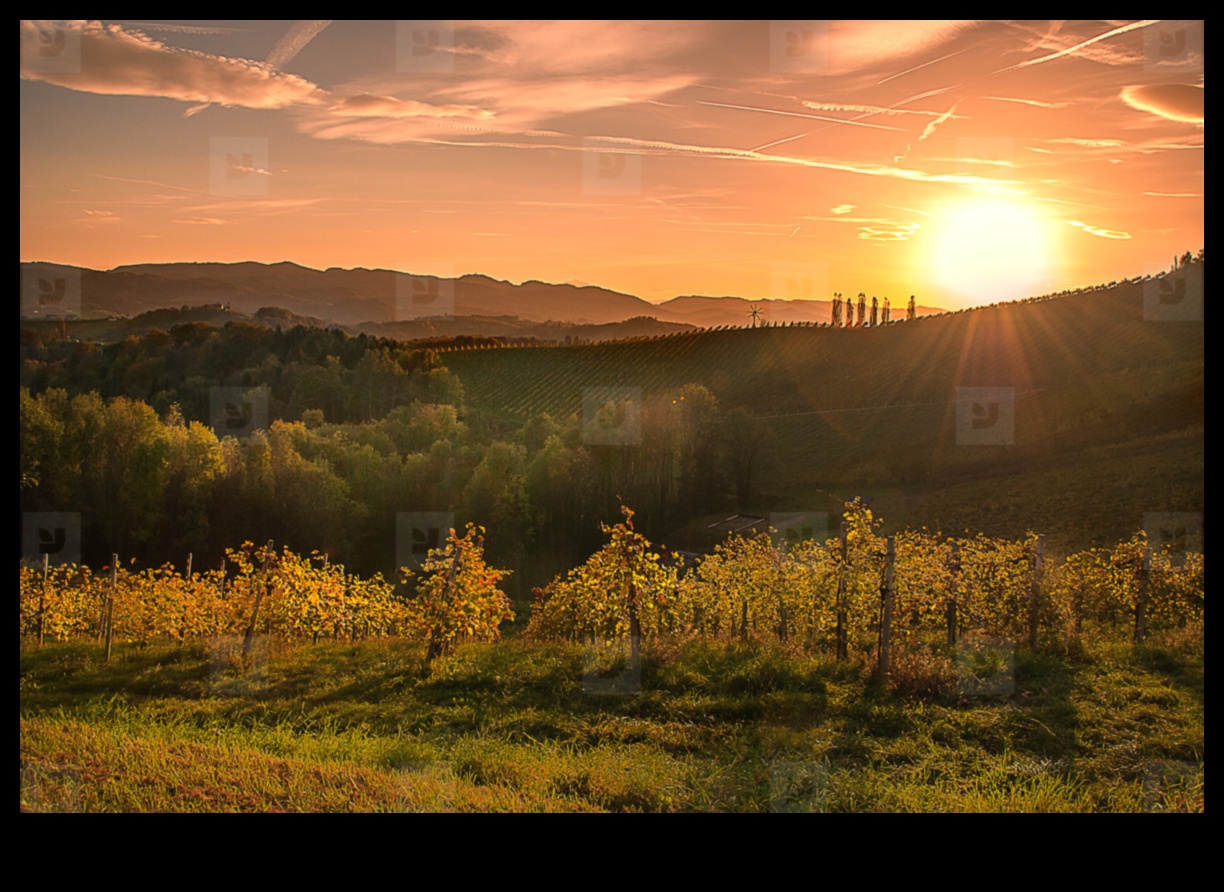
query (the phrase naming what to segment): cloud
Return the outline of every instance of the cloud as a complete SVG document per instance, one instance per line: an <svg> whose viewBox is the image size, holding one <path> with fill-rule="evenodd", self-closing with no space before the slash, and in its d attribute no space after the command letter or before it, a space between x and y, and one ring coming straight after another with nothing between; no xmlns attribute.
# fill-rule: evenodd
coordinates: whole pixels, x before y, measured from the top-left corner
<svg viewBox="0 0 1224 892"><path fill-rule="evenodd" d="M886 204L882 206L892 209L900 210L918 214L930 218L936 218L935 214L929 212L906 207L889 205Z"/></svg>
<svg viewBox="0 0 1224 892"><path fill-rule="evenodd" d="M627 21L506 21L477 23L456 34L456 43L468 44L488 63L525 81L544 75L580 76L594 74L623 75L652 70L667 60L702 44L707 36L708 25L700 22Z"/></svg>
<svg viewBox="0 0 1224 892"><path fill-rule="evenodd" d="M840 111L859 112L869 114L904 115L915 115L933 117L938 117L943 113L936 111L907 109L895 107L884 107L872 105L845 103L825 102L810 100L805 100L800 103L804 107L817 111Z"/></svg>
<svg viewBox="0 0 1224 892"><path fill-rule="evenodd" d="M1069 107L1072 104L1068 102L1054 102L1030 99L1012 97L992 96L980 97L989 100L1006 102L1023 104L1041 108L1058 109Z"/></svg>
<svg viewBox="0 0 1224 892"><path fill-rule="evenodd" d="M959 50L944 55L937 58L897 73L878 81L879 85L938 63L964 52L966 50Z"/></svg>
<svg viewBox="0 0 1224 892"><path fill-rule="evenodd" d="M1195 85L1173 84L1162 85L1137 85L1127 86L1122 89L1120 97L1125 104L1134 109L1176 121L1202 124L1204 120L1204 88Z"/></svg>
<svg viewBox="0 0 1224 892"><path fill-rule="evenodd" d="M285 74L264 63L172 48L138 31L129 31L118 25L105 26L96 21L42 23L22 21L23 41L36 39L39 32L54 28L80 34L80 63L78 71L53 70L39 66L37 58L22 57L21 77L95 94L162 97L195 103L210 103L259 109L275 109L320 102L324 93L315 84L294 75Z"/></svg>
<svg viewBox="0 0 1224 892"><path fill-rule="evenodd" d="M464 117L474 119L486 119L494 117L492 112L469 105L433 105L413 100L404 100L393 97L368 94L359 94L338 99L327 109L331 114L339 117L428 118Z"/></svg>
<svg viewBox="0 0 1224 892"><path fill-rule="evenodd" d="M198 26L175 24L126 21L118 23L125 27L138 29L144 31L201 35L226 35L250 31L252 29L230 27Z"/></svg>
<svg viewBox="0 0 1224 892"><path fill-rule="evenodd" d="M1068 220L1067 223L1082 230L1087 233L1098 237L1112 239L1130 239L1131 235L1126 232L1095 227L1081 221L1073 220Z"/></svg>
<svg viewBox="0 0 1224 892"><path fill-rule="evenodd" d="M784 116L795 117L830 122L838 124L850 124L855 126L903 132L905 131L901 128L859 122L853 119L847 119L764 108L723 103L701 100L697 100L696 104L700 105L747 111Z"/></svg>
<svg viewBox="0 0 1224 892"><path fill-rule="evenodd" d="M1135 60L1130 53L1110 53L1103 54L1098 51L1088 51L1089 47L1116 36L1153 25L1159 24L1160 20L1143 20L1123 25L1085 40L1067 46L1068 40L1055 36L1062 23L1056 23L1038 42L1038 46L1065 44L1055 51L1037 58L1027 60L994 72L997 74L1016 70L1074 55L1084 56L1098 62L1109 64L1130 64Z"/></svg>
<svg viewBox="0 0 1224 892"><path fill-rule="evenodd" d="M860 227L857 238L863 240L882 242L890 242L905 241L921 228L919 224L882 223Z"/></svg>
<svg viewBox="0 0 1224 892"><path fill-rule="evenodd" d="M977 25L973 20L936 20L924 21L902 20L840 20L830 24L827 33L828 46L827 67L830 74L844 74L909 58L932 50ZM908 73L909 69L892 76Z"/></svg>
<svg viewBox="0 0 1224 892"><path fill-rule="evenodd" d="M1129 148L1128 144L1122 140L1110 138L1089 138L1062 137L1045 140L1045 142L1052 144L1069 145L1090 148Z"/></svg>
<svg viewBox="0 0 1224 892"><path fill-rule="evenodd" d="M90 209L83 209L84 216L78 221L90 227L100 224L109 224L122 222L122 218L110 211Z"/></svg>
<svg viewBox="0 0 1224 892"><path fill-rule="evenodd" d="M852 204L842 204L830 209L830 213L838 215L842 215L847 214L854 210L856 206Z"/></svg>
<svg viewBox="0 0 1224 892"><path fill-rule="evenodd" d="M202 225L227 225L228 221L219 218L203 217L192 217L188 218L176 218L171 221L177 224Z"/></svg>
<svg viewBox="0 0 1224 892"><path fill-rule="evenodd" d="M302 20L294 23L289 30L277 43L267 58L267 63L277 68L281 68L292 59L321 32L331 24L331 20Z"/></svg>

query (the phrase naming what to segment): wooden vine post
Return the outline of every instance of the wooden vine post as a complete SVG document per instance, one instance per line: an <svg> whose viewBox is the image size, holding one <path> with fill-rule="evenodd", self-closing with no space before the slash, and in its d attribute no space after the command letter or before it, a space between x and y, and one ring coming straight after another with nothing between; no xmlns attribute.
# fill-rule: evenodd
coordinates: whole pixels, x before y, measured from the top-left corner
<svg viewBox="0 0 1224 892"><path fill-rule="evenodd" d="M273 540L269 539L266 548L264 563L262 584L257 587L255 600L250 619L244 638L242 653L243 658L248 657L252 648L259 610L264 594L272 587L272 570L275 563L274 544Z"/></svg>
<svg viewBox="0 0 1224 892"><path fill-rule="evenodd" d="M953 541L948 566L950 578L950 593L945 606L945 616L947 631L947 642L949 647L955 647L957 640L959 578L961 569L961 555L959 542Z"/></svg>
<svg viewBox="0 0 1224 892"><path fill-rule="evenodd" d="M118 554L112 554L110 573L110 594L107 599L105 610L105 661L109 661L111 656L112 648L113 620L114 605L117 591L117 578Z"/></svg>
<svg viewBox="0 0 1224 892"><path fill-rule="evenodd" d="M39 598L38 619L38 643L41 647L44 641L44 625L45 603L46 590L48 585L49 569L49 553L43 553L43 564L42 581Z"/></svg>
<svg viewBox="0 0 1224 892"><path fill-rule="evenodd" d="M1031 651L1036 651L1038 643L1038 638L1041 598L1041 584L1044 561L1044 535L1038 535L1035 546L1031 587L1029 615L1029 647Z"/></svg>
<svg viewBox="0 0 1224 892"><path fill-rule="evenodd" d="M1150 583L1152 551L1150 545L1145 545L1138 577L1138 589L1135 606L1134 629L1134 644L1143 644L1146 636L1146 608Z"/></svg>
<svg viewBox="0 0 1224 892"><path fill-rule="evenodd" d="M837 583L836 606L836 660L841 661L848 659L848 636L846 598L847 578L848 569L847 564L848 547L847 536L847 525L845 519L840 523L839 538L840 559Z"/></svg>
<svg viewBox="0 0 1224 892"><path fill-rule="evenodd" d="M879 645L876 678L880 681L887 679L890 669L891 624L895 597L894 575L895 559L895 537L889 536L886 541L885 562L881 589L882 611L879 635Z"/></svg>

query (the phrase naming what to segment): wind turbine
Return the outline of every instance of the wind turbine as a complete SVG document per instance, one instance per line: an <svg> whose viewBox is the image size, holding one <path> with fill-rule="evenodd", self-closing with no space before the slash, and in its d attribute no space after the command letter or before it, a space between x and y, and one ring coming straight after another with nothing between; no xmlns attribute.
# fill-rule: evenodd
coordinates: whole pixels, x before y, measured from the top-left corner
<svg viewBox="0 0 1224 892"><path fill-rule="evenodd" d="M758 320L761 314L761 308L757 305L753 304L750 311L750 316L752 319L752 326L753 328L757 327Z"/></svg>

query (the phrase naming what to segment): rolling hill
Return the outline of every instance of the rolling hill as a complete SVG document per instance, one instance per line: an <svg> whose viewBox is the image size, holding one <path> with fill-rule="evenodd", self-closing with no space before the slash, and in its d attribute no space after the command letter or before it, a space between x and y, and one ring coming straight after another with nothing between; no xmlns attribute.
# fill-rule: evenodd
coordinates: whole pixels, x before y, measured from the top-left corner
<svg viewBox="0 0 1224 892"><path fill-rule="evenodd" d="M271 264L243 263L180 263L128 265L104 272L51 263L22 263L23 315L41 315L43 302L24 299L40 279L61 278L68 295L64 307L75 316L86 319L137 315L161 308L219 304L234 312L250 315L268 306L343 327L373 329L431 322L435 329L415 337L443 334L506 334L506 320L577 325L606 325L649 316L672 325L744 325L752 303L759 303L772 321L829 321L831 303L826 300L770 300L755 302L736 297L679 297L657 305L634 296L598 287L528 281L518 285L479 274L444 278L376 269L311 269L289 262ZM919 315L939 311L935 308L920 307Z"/></svg>
<svg viewBox="0 0 1224 892"><path fill-rule="evenodd" d="M445 363L462 379L469 406L507 419L580 413L588 389L627 387L644 402L666 397L690 382L705 385L725 408L744 407L768 420L779 440L772 465L764 474L759 510L831 510L858 491L875 493L885 518L1017 535L1029 528L1079 530L1078 544L1113 541L1141 527L1145 512L1201 512L1203 496L1203 322L1162 315L1161 282L1152 279L1050 299L1005 304L865 329L772 325L755 329L715 330L588 346L466 350L446 354ZM1202 308L1202 262L1179 271L1183 299Z"/></svg>

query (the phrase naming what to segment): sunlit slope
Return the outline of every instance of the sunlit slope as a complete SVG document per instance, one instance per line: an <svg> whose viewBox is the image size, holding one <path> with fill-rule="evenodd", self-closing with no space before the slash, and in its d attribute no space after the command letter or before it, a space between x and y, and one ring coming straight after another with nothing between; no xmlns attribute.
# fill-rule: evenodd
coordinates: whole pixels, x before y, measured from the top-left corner
<svg viewBox="0 0 1224 892"><path fill-rule="evenodd" d="M1203 323L1163 319L1150 283L1136 283L1053 299L990 307L870 329L767 328L714 331L648 340L566 348L502 349L449 353L445 361L462 378L471 407L516 420L544 411L561 417L580 412L585 387L639 387L643 400L665 397L691 381L710 387L725 411L741 406L767 417L778 439L759 467L753 509L838 511L841 499L873 493L882 516L899 526L979 529L995 535L1020 535L1030 528L1050 533L1055 548L1104 545L1139 529L1150 512L1203 511ZM1202 307L1201 264L1195 264L1184 297Z"/></svg>
<svg viewBox="0 0 1224 892"><path fill-rule="evenodd" d="M514 419L545 411L558 417L581 411L584 390L604 386L635 387L647 401L693 381L709 387L724 408L742 405L769 417L790 450L808 453L819 466L847 471L863 461L884 462L881 472L922 475L937 465L998 461L1116 441L1137 434L1179 429L1202 421L1203 329L1201 321L1159 321L1145 316L1143 285L1129 284L1106 290L1029 303L1009 304L865 329L802 327L723 330L589 346L478 350L448 353L445 362L462 378L470 406ZM1005 416L994 438L971 426L975 410L988 422L994 401ZM1008 432L1008 402L1015 408Z"/></svg>

